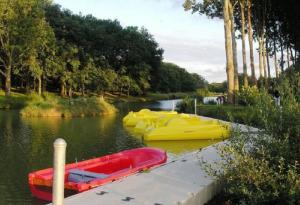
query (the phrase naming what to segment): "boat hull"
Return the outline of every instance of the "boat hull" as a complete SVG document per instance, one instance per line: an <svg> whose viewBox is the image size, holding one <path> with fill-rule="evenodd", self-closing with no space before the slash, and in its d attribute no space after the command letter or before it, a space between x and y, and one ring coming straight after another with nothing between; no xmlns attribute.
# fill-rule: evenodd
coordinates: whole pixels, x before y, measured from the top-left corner
<svg viewBox="0 0 300 205"><path fill-rule="evenodd" d="M167 158L165 151L153 148L138 148L136 149L128 150L117 153L76 163L68 164L65 167L65 189L79 193L99 186L119 179L133 174L138 172L152 168L166 162ZM30 173L28 179L30 189L33 196L46 201L52 201L52 194L51 192L53 180L53 169L51 168L45 169ZM91 175L88 181L74 181L71 176L77 175L76 170L83 173L79 180L85 180L82 176ZM49 189L45 192L45 187ZM99 178L98 175L104 176Z"/></svg>
<svg viewBox="0 0 300 205"><path fill-rule="evenodd" d="M177 127L163 127L155 128L149 131L144 135L143 139L146 141L161 141L168 140L166 141L178 140L206 140L225 139L229 137L229 133L228 128L215 124L216 125L205 125Z"/></svg>

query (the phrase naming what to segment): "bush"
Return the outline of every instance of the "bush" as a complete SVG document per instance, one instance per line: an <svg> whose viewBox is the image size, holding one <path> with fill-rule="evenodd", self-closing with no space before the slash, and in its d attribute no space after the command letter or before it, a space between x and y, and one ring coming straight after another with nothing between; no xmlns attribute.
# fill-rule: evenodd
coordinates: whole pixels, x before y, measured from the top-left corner
<svg viewBox="0 0 300 205"><path fill-rule="evenodd" d="M229 195L233 202L239 204L297 204L300 199L300 169L299 165L300 155L300 106L296 96L297 92L294 88L293 82L289 78L283 77L276 86L281 91L282 102L281 106L275 106L273 99L265 90L255 94L255 103L249 108L248 117L249 124L257 123L261 130L258 134L245 133L241 133L237 130L232 133L232 138L226 143L217 147L223 161L212 164L205 164L204 167L209 174L216 177L224 182L224 192Z"/></svg>
<svg viewBox="0 0 300 205"><path fill-rule="evenodd" d="M253 86L254 87L246 87L248 88L243 87L236 93L236 97L237 97L238 104L243 105L254 105L256 102L257 97L258 99L259 93L259 89L258 91L257 87Z"/></svg>
<svg viewBox="0 0 300 205"><path fill-rule="evenodd" d="M203 88L201 89L197 89L196 94L197 94L197 98L201 103L203 100L203 98L209 96L210 94L209 90L207 88Z"/></svg>
<svg viewBox="0 0 300 205"><path fill-rule="evenodd" d="M177 103L176 108L179 112L186 113L194 113L195 106L194 101L195 103L194 99L195 100L194 98L193 98L188 97L184 98L181 102Z"/></svg>
<svg viewBox="0 0 300 205"><path fill-rule="evenodd" d="M220 106L212 105L201 105L197 107L197 113L202 116L205 116L215 118L222 120L229 121L233 121L239 123L245 123L249 121L249 113L250 111L248 107L239 106L225 105Z"/></svg>
<svg viewBox="0 0 300 205"><path fill-rule="evenodd" d="M255 149L249 149L249 143L253 143L253 137L247 134L235 133L235 138L225 145L218 147L219 154L225 160L221 162L213 164L204 164L206 171L224 182L224 192L231 200L235 204L293 204L299 200L300 194L300 179L299 166L297 162L291 164L281 156L274 164L273 157L265 145L270 143L269 135L259 135L258 138L260 138L255 144ZM272 140L270 144L285 143L281 141ZM258 142L263 144L257 144Z"/></svg>

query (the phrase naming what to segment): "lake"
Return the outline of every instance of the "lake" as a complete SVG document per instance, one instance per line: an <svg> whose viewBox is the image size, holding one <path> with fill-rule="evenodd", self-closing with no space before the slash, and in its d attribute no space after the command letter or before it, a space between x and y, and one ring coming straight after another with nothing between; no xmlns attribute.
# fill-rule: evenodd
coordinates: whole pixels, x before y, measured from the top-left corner
<svg viewBox="0 0 300 205"><path fill-rule="evenodd" d="M66 159L67 163L84 160L109 154L128 149L146 146L150 146L159 147L165 149L171 153L177 154L188 151L195 150L213 143L212 141L198 141L152 142L148 144L144 144L140 138L133 136L123 128L122 119L129 111L137 111L143 108L148 108L158 110L162 109L169 110L173 108L173 100L142 103L120 103L116 105L120 111L117 115L112 115L99 117L66 119L60 118L26 118L20 117L18 111L0 111L0 204L5 204L40 205L46 203L36 199L31 196L27 180L28 173L37 170L52 167L53 153L53 143L56 138L64 138L67 143L67 154Z"/></svg>

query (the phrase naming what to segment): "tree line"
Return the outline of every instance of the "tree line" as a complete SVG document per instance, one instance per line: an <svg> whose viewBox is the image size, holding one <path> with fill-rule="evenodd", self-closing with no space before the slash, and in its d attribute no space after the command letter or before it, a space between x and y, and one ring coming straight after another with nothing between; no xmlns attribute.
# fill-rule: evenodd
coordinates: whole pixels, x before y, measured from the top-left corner
<svg viewBox="0 0 300 205"><path fill-rule="evenodd" d="M300 19L299 13L297 9L297 0L291 0L284 1L276 0L205 0L201 1L193 0L185 0L184 5L185 10L191 10L198 13L206 15L211 18L220 18L224 19L226 62L228 101L234 103L234 93L239 90L240 85L239 80L237 54L237 45L236 41L239 37L242 42L243 86L254 85L263 84L268 87L268 82L271 77L271 63L275 69L276 79L288 67L295 65L299 57L300 41L299 29ZM255 40L258 44L259 64L259 73L255 74L254 47ZM249 52L250 62L248 65L246 54L246 35L248 35ZM250 63L251 77L248 79L248 69ZM271 56L273 60L273 63L269 61Z"/></svg>
<svg viewBox="0 0 300 205"><path fill-rule="evenodd" d="M150 33L144 28L132 27L122 27L117 20L104 20L98 19L91 15L74 14L70 10L62 9L60 5L54 4L46 0L1 0L0 5L0 83L5 90L6 96L10 95L12 86L22 88L27 91L35 91L40 94L46 90L58 92L63 96L72 96L73 92L79 92L83 95L87 92L95 92L99 93L112 92L122 94L141 95L149 91L168 92L193 91L200 86L206 86L207 82L197 74L191 74L178 66L168 63L163 63L163 51Z"/></svg>

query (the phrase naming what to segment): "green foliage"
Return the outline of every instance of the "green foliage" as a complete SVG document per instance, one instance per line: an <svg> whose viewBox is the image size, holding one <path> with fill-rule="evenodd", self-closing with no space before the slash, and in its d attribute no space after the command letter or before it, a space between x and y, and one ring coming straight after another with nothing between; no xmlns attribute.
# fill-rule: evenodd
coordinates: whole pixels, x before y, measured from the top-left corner
<svg viewBox="0 0 300 205"><path fill-rule="evenodd" d="M227 121L232 121L239 123L244 123L242 124L249 122L249 120L248 116L250 112L250 108L249 108L242 106L224 105L220 106L214 105L198 105L197 108L197 113L202 116L205 116L219 119Z"/></svg>
<svg viewBox="0 0 300 205"><path fill-rule="evenodd" d="M45 56L50 55L50 51L54 41L54 34L50 26L46 21L44 13L44 9L48 2L43 0L15 1L8 1L1 1L0 20L0 60L1 74L6 78L10 79L12 74L20 78L31 78L35 80L41 77L44 71L44 66L46 69ZM10 82L5 89L10 91ZM2 71L2 67L5 72Z"/></svg>
<svg viewBox="0 0 300 205"><path fill-rule="evenodd" d="M238 104L243 105L255 105L257 99L259 95L259 89L258 91L257 87L253 86L254 87L246 87L248 88L243 87L236 93L236 97L237 97Z"/></svg>
<svg viewBox="0 0 300 205"><path fill-rule="evenodd" d="M297 100L295 101L300 102L300 88L299 90L300 84L300 65L297 66L299 67L292 67L285 71L285 73L280 76L279 81L277 84L275 82L275 87L280 91L278 92L282 93L284 98L288 98L293 101L293 100ZM291 96L295 99L290 99L291 97Z"/></svg>
<svg viewBox="0 0 300 205"><path fill-rule="evenodd" d="M256 134L250 132L242 133L237 130L232 133L232 137L225 145L221 145L218 149L223 161L213 164L207 164L204 166L210 174L224 181L225 192L229 195L232 201L239 204L298 204L300 197L300 169L299 165L300 155L300 105L297 99L297 91L293 89L297 84L295 86L296 79L292 80L285 76L282 76L275 86L281 91L281 106L276 106L272 97L265 90L261 90L256 96L256 100L253 106L249 107L248 118L249 125L257 124L261 131Z"/></svg>
<svg viewBox="0 0 300 205"><path fill-rule="evenodd" d="M100 20L90 15L86 16L78 15L73 14L71 11L62 9L57 5L51 5L46 10L46 16L55 33L58 42L64 42L60 47L62 51L59 53L63 54L67 50L66 55L57 55L65 57L59 61L63 63L63 70L73 71L71 73L67 72L63 73L66 79L61 79L62 83L67 80L66 87L71 87L75 89L86 87L90 90L106 91L110 91L122 93L124 92L145 93L150 87L152 76L156 74L161 61L163 52L153 38L145 28L129 27L123 28L118 21ZM91 73L85 71L92 70L87 68L87 56L93 60L89 67L93 68ZM68 51L68 45L77 48L78 52ZM79 81L70 76L73 72L75 76L80 76ZM79 63L73 64L78 59ZM97 80L98 77L104 81Z"/></svg>
<svg viewBox="0 0 300 205"><path fill-rule="evenodd" d="M222 83L212 83L208 85L208 89L210 92L219 93L225 93L227 90L227 82L225 81Z"/></svg>
<svg viewBox="0 0 300 205"><path fill-rule="evenodd" d="M231 197L230 198L234 204L294 204L299 200L300 192L300 179L299 164L295 162L291 164L281 156L275 163L271 160L273 157L265 146L270 144L270 138L266 135L260 134L256 142L252 135L247 134L235 133L235 137L229 141L226 145L220 146L218 148L220 156L225 160L215 164L205 164L206 171L224 181L224 192ZM276 145L278 148L278 143L284 143L281 141L276 140L271 142L272 145ZM249 149L249 143L253 145L254 149Z"/></svg>
<svg viewBox="0 0 300 205"><path fill-rule="evenodd" d="M197 89L196 94L197 92L197 99L201 102L202 102L204 97L206 97L210 96L210 93L208 89L207 88L203 88L201 89Z"/></svg>
<svg viewBox="0 0 300 205"><path fill-rule="evenodd" d="M198 88L203 88L207 87L207 81L202 77L197 74L191 74L189 73L184 69L174 64L170 63L162 63L159 71L159 75L157 77L157 82L154 89L155 89L159 91L167 93L170 92L187 92L194 91Z"/></svg>
<svg viewBox="0 0 300 205"><path fill-rule="evenodd" d="M186 113L194 113L195 107L195 99L190 97L185 97L181 102L177 103L176 108L179 112Z"/></svg>
<svg viewBox="0 0 300 205"><path fill-rule="evenodd" d="M12 1L5 0L0 2L0 74L5 78L11 78L12 86L26 88L27 92L36 91L40 94L44 91L58 92L60 90L61 96L67 96L72 97L73 92L79 93L83 95L93 92L103 93L110 92L121 95L144 95L150 90L164 92L194 91L198 87L204 87L207 83L202 77L196 74L190 74L185 70L175 65L167 65L162 62L163 51L150 33L145 28L131 27L122 27L118 21L101 20L89 15L85 16L76 14L46 0Z"/></svg>

